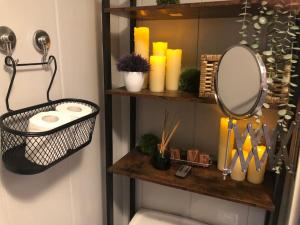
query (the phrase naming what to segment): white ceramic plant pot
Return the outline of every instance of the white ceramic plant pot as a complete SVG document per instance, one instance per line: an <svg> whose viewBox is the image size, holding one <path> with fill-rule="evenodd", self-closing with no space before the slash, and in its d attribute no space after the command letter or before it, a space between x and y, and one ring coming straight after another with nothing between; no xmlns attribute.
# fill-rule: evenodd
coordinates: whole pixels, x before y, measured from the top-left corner
<svg viewBox="0 0 300 225"><path fill-rule="evenodd" d="M127 91L132 92L137 92L141 91L143 86L144 80L144 74L141 72L124 72L123 71L124 75L125 84Z"/></svg>

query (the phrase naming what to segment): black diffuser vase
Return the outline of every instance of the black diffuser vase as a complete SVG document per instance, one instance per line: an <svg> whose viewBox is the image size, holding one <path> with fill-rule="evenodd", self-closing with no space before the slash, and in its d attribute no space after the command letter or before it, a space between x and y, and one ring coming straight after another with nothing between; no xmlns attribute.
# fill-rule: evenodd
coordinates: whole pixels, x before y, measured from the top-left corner
<svg viewBox="0 0 300 225"><path fill-rule="evenodd" d="M170 154L168 151L164 151L164 152L162 155L158 149L155 151L154 152L152 158L152 164L156 169L163 170L167 170L169 169L171 165Z"/></svg>

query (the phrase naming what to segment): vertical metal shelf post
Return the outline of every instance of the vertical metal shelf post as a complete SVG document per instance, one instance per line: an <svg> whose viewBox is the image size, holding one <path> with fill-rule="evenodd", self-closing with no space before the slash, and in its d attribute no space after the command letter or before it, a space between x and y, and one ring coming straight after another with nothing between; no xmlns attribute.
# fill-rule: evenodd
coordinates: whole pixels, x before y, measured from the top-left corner
<svg viewBox="0 0 300 225"><path fill-rule="evenodd" d="M134 97L130 97L130 148L131 152L135 148L136 144L136 98ZM135 189L136 189L135 183L135 179L131 178L130 179L130 210L129 219L131 220L133 217L136 211L136 199L135 195L136 193ZM134 28L136 25L136 19L130 18L130 53L134 53ZM136 0L130 0L130 5L131 7L136 6Z"/></svg>
<svg viewBox="0 0 300 225"><path fill-rule="evenodd" d="M105 98L104 97L105 105L105 137L106 171L106 207L107 225L114 225L113 210L113 174L108 172L108 168L112 165L113 161L113 148L112 125L112 96L104 94ZM112 88L111 69L111 43L110 20L110 13L105 13L105 9L110 7L110 0L102 0L102 20L103 48L103 52L104 74L103 78L104 80L104 92Z"/></svg>

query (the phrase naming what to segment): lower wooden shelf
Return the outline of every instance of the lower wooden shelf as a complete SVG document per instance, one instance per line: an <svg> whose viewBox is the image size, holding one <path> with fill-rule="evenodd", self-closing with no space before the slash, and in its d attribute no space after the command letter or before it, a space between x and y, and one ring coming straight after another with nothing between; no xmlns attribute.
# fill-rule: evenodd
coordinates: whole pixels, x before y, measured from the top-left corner
<svg viewBox="0 0 300 225"><path fill-rule="evenodd" d="M267 175L264 183L260 185L255 185L245 181L243 182L237 182L230 179L229 177L224 181L222 177L222 173L214 166L207 168L199 168L197 167L193 168L191 173L188 177L184 179L176 177L175 174L180 164L177 163L173 163L169 171L161 171L154 168L150 162L150 157L142 154L136 151L132 151L126 155L109 168L109 172L126 176L133 178L151 182L184 190L227 200L239 203L247 204L253 206L259 207L269 211L273 211L275 207L272 200L272 177Z"/></svg>

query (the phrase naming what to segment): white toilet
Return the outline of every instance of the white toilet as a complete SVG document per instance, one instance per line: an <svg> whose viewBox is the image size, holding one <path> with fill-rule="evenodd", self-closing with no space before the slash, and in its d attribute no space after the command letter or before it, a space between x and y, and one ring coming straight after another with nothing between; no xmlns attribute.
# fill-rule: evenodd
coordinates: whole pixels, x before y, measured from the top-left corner
<svg viewBox="0 0 300 225"><path fill-rule="evenodd" d="M130 225L209 225L207 224L183 217L167 213L156 211L155 210L141 209L135 215L129 224Z"/></svg>

